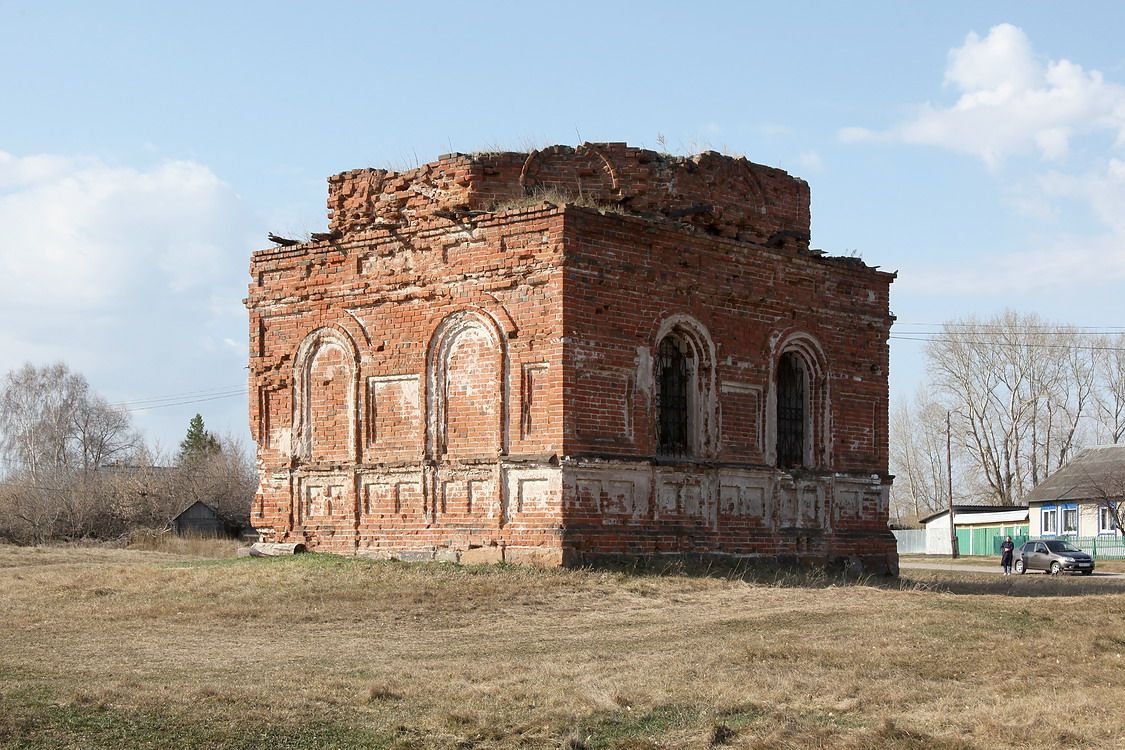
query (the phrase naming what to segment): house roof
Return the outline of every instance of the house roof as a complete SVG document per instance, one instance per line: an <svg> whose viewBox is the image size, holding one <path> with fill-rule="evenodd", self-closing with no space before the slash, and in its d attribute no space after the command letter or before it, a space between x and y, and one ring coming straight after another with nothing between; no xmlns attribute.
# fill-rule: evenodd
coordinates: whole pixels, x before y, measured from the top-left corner
<svg viewBox="0 0 1125 750"><path fill-rule="evenodd" d="M954 505L955 522L960 522L960 519L966 516L970 517L967 522L989 522L995 520L1009 520L1007 517L994 519L983 517L992 514L1001 514L1005 516L1022 513L1023 518L1027 517L1027 506L1001 506L979 505L958 505ZM919 520L923 524L948 514L948 509L943 509Z"/></svg>
<svg viewBox="0 0 1125 750"><path fill-rule="evenodd" d="M1080 453L1068 463L1034 488L1025 498L1028 503L1045 502L1060 500L1102 499L1125 496L1125 445L1108 445L1089 448Z"/></svg>
<svg viewBox="0 0 1125 750"><path fill-rule="evenodd" d="M197 505L201 505L209 510L217 516L218 514L216 509L212 505L200 500L193 500L186 505L177 513L173 517L173 521L181 517L189 510Z"/></svg>

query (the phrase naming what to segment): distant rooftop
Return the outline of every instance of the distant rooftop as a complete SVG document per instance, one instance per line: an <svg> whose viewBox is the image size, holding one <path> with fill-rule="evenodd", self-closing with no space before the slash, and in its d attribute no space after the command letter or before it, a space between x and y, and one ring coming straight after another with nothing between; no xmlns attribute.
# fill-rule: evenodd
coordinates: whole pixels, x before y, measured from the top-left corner
<svg viewBox="0 0 1125 750"><path fill-rule="evenodd" d="M1007 506L954 504L955 522L959 516L987 516L992 514L1027 513L1027 505ZM919 523L923 524L948 514L948 507L935 512L924 518L919 519Z"/></svg>
<svg viewBox="0 0 1125 750"><path fill-rule="evenodd" d="M1089 448L1081 452L1067 464L1034 488L1026 497L1027 502L1048 502L1058 500L1070 500L1120 498L1125 497L1125 445L1108 445Z"/></svg>

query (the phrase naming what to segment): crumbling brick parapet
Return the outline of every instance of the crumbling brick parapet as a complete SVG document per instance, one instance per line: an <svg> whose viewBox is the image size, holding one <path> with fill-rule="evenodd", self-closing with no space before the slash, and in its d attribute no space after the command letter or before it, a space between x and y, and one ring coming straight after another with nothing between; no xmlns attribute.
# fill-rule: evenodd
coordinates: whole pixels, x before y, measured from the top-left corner
<svg viewBox="0 0 1125 750"><path fill-rule="evenodd" d="M810 222L808 184L784 171L710 151L691 157L676 157L618 143L585 144L578 147L556 146L528 153L447 154L437 161L402 173L377 168L353 170L330 177L328 205L332 230L345 235L378 227L402 229L434 215L452 220L473 216L528 197L557 197L671 220L715 235L777 246L808 246Z"/></svg>

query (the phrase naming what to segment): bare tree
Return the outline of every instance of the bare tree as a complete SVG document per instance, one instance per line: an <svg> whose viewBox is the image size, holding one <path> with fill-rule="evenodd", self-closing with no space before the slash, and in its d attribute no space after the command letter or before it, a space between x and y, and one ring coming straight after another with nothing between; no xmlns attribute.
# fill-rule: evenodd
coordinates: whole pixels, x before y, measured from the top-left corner
<svg viewBox="0 0 1125 750"><path fill-rule="evenodd" d="M911 401L898 401L892 409L890 420L891 439L890 464L896 480L892 487L892 502L894 515L901 520L916 520L948 506L949 486L945 452L945 406L933 400L927 390L922 387Z"/></svg>
<svg viewBox="0 0 1125 750"><path fill-rule="evenodd" d="M1104 442L1116 444L1125 439L1125 333L1112 337L1102 337L1097 342L1094 361L1095 385L1093 396L1095 419L1100 439Z"/></svg>
<svg viewBox="0 0 1125 750"><path fill-rule="evenodd" d="M28 363L18 370L8 373L0 384L0 451L10 473L25 474L33 478L51 470L63 468L90 472L110 462L127 459L140 445L139 435L133 430L128 413L111 406L100 396L92 391L82 375L70 371L65 364L57 363L40 369Z"/></svg>
<svg viewBox="0 0 1125 750"><path fill-rule="evenodd" d="M117 535L123 530L123 519L114 512L109 483L99 473L108 464L129 459L141 443L127 412L113 407L91 389L84 377L60 363L40 368L28 364L7 374L0 383L0 453L5 463L5 479L0 489L0 536L19 542L40 543L48 539Z"/></svg>
<svg viewBox="0 0 1125 750"><path fill-rule="evenodd" d="M1084 440L1098 391L1094 347L1082 345L1077 328L1047 323L1036 315L1007 311L984 322L975 318L945 323L939 336L927 343L928 374L939 393L950 403L954 426L954 440L981 480L983 494L999 505L1019 504L1028 490L1066 462Z"/></svg>

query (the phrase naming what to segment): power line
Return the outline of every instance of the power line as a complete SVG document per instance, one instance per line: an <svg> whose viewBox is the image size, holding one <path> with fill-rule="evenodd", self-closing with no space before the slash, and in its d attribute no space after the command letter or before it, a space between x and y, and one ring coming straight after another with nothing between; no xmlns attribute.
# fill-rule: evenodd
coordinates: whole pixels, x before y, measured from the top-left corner
<svg viewBox="0 0 1125 750"><path fill-rule="evenodd" d="M928 327L942 329L967 329L975 331L992 331L1022 333L1047 333L1093 335L1109 335L1125 333L1125 326L1102 326L1059 324L1023 324L1009 325L1001 323L980 323L957 321L942 323L927 323L921 322L903 323L895 322L896 327L905 326Z"/></svg>
<svg viewBox="0 0 1125 750"><path fill-rule="evenodd" d="M897 328L892 329L897 333L902 334L931 336L944 335L1022 336L1055 337L1080 337L1085 336L1108 337L1119 336L1125 333L1125 329L1108 331L1057 330L1009 329L966 329L944 330L917 330Z"/></svg>
<svg viewBox="0 0 1125 750"><path fill-rule="evenodd" d="M1113 339L1125 335L1125 328L1120 331L1052 331L1027 329L1023 330L1011 328L947 328L940 331L926 331L926 329L893 327L892 332L899 334L907 334L913 336L984 336L997 337L1022 336L1044 338L1060 337L1069 338L1087 338L1091 337Z"/></svg>
<svg viewBox="0 0 1125 750"><path fill-rule="evenodd" d="M156 396L125 400L111 404L115 406L126 407L142 404L182 399L195 396L207 396L231 393L238 391L246 392L246 386L231 386L220 388L214 388L185 392L163 396Z"/></svg>
<svg viewBox="0 0 1125 750"><path fill-rule="evenodd" d="M932 336L897 335L893 334L888 337L896 340L943 343L974 344L986 346L996 346L998 342L994 340L990 341L984 341L975 339L943 337L939 334ZM1059 349L1080 349L1094 351L1102 351L1125 352L1125 347L1099 346L1071 343L1049 344L1019 342L1018 346L1022 348Z"/></svg>
<svg viewBox="0 0 1125 750"><path fill-rule="evenodd" d="M177 401L132 407L122 407L128 412L133 413L146 411L154 409L185 405L212 401L244 396L248 394L248 389L244 388L238 391L198 398L181 400Z"/></svg>
<svg viewBox="0 0 1125 750"><path fill-rule="evenodd" d="M907 325L930 326L938 327L947 326L982 326L997 327L1005 325L1000 323L979 323L960 320L962 321L948 321L940 323L924 322L901 323ZM1035 328L1055 328L1064 327L1070 324L1047 323L1039 324L1024 323L1020 322L1016 327ZM1106 326L1084 325L1076 325L1072 327L1081 328L1099 329L1102 328L1121 328L1124 326Z"/></svg>

